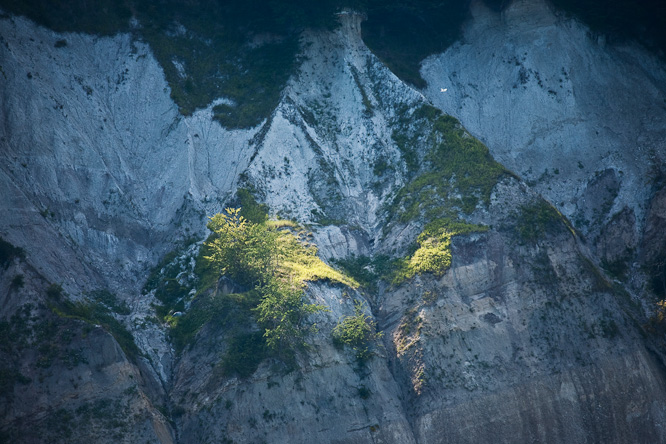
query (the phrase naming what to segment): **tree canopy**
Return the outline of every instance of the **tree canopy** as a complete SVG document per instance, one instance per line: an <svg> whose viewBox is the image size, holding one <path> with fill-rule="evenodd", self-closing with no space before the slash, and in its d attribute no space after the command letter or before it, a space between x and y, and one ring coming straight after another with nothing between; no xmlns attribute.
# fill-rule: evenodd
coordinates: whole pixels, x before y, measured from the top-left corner
<svg viewBox="0 0 666 444"><path fill-rule="evenodd" d="M308 320L310 315L325 310L325 306L308 302L304 290L304 281L322 278L353 284L353 282L325 264L316 256L316 248L307 245L288 230L280 230L278 223L248 221L241 213L241 208L230 208L212 217L207 227L213 232L206 245L209 255L205 257L217 270L220 276L226 276L249 291L259 294L260 300L254 310L257 322L262 329L266 345L282 359L290 358L294 351L304 346L306 334L316 329L316 325Z"/></svg>

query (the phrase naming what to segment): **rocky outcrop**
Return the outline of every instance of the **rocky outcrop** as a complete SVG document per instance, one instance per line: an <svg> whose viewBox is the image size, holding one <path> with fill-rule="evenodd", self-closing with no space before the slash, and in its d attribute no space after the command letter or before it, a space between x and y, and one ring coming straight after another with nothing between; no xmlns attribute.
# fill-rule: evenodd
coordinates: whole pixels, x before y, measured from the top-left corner
<svg viewBox="0 0 666 444"><path fill-rule="evenodd" d="M85 311L68 312L63 304L65 295L49 287L37 271L20 259L14 259L8 268L0 271L0 291L4 296L3 305L11 314L0 320L0 439L4 442L40 443L45 442L119 442L128 443L140 441L175 443L172 427L160 409L165 403L164 389L156 383L148 366L141 356L133 355L131 349L124 349L118 344L131 345L114 336L103 326L85 318Z"/></svg>
<svg viewBox="0 0 666 444"><path fill-rule="evenodd" d="M665 384L662 360L647 349L638 350L632 345L641 342L641 331L632 318L634 311L629 296L616 290L579 250L575 236L555 213L552 223L538 240L524 237L514 212L508 212L496 231L455 241L453 267L440 279L420 278L412 285L386 293L382 312L390 322L382 327L392 342L396 364L404 375L403 383L418 442L586 442L665 441L659 424L664 416L662 395L652 390ZM499 197L489 209L491 214L501 214L510 203ZM396 321L395 311L401 311L405 314ZM444 435L438 424L448 424Z"/></svg>
<svg viewBox="0 0 666 444"><path fill-rule="evenodd" d="M518 174L536 190L557 206L589 240L593 248L607 249L602 240L597 244L599 233L610 231L624 210L632 213L633 226L626 226L626 244L619 249L634 250L636 237L642 237L646 226L646 210L652 194L653 180L664 167L666 110L663 105L666 95L666 73L661 62L635 43L609 45L603 36L596 35L580 23L555 11L544 0L516 0L500 14L492 11L479 2L472 2L472 19L465 28L464 37L442 54L430 58L423 63L422 74L429 84L425 94L436 106L459 119L469 131L484 142L498 161ZM635 249L627 260L629 266L638 260L639 251ZM633 274L640 274L640 267L632 267ZM639 294L642 283L633 287Z"/></svg>
<svg viewBox="0 0 666 444"><path fill-rule="evenodd" d="M3 18L2 23L2 44L0 60L3 70L0 138L6 160L2 165L2 234L10 241L25 248L29 257L38 258L41 271L49 281L60 282L75 294L81 289L111 286L127 293L136 290L145 273L177 238L201 232L206 215L218 210L246 165L251 152L249 143L254 131L228 132L212 121L210 111L202 111L187 119L183 118L170 98L163 72L146 45L126 35L104 38L74 34L60 35L36 26L22 18ZM68 43L63 46L54 43L63 39Z"/></svg>

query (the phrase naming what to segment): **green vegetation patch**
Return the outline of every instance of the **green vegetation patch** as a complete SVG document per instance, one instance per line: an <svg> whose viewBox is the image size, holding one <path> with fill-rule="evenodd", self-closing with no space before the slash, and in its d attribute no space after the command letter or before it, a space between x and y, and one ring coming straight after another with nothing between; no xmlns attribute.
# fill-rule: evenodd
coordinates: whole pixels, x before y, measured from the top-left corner
<svg viewBox="0 0 666 444"><path fill-rule="evenodd" d="M551 234L564 233L567 229L574 234L575 233L567 220L553 205L543 199L539 199L534 203L522 206L519 210L513 217L516 232L519 238L523 242L534 242L546 234Z"/></svg>
<svg viewBox="0 0 666 444"><path fill-rule="evenodd" d="M254 198L253 190L244 188L239 188L236 193L237 206L240 207L240 213L245 219L251 223L260 224L268 221L268 206L265 204L261 204L257 202L255 196Z"/></svg>
<svg viewBox="0 0 666 444"><path fill-rule="evenodd" d="M178 352L182 351L185 347L194 342L196 336L205 325L211 325L216 328L223 328L232 332L231 337L244 333L243 330L251 327L254 321L252 310L259 302L259 295L254 291L242 293L227 294L206 292L197 296L187 311L179 316L168 315L164 317L171 327L170 334L175 347Z"/></svg>
<svg viewBox="0 0 666 444"><path fill-rule="evenodd" d="M272 112L289 77L298 63L299 35L306 28L333 28L336 23L335 13L344 8L351 8L364 14L366 18L362 25L362 37L370 49L400 78L420 88L427 86L420 74L420 63L429 55L442 52L460 37L463 23L470 17L468 0L318 0L230 0L222 2L214 0L159 0L151 2L136 0L27 0L0 0L0 8L13 13L27 16L38 23L60 32L80 32L101 35L129 32L149 43L166 76L174 100L185 116L223 96L231 102L214 106L214 118L227 128L245 128L257 125ZM657 2L611 5L601 0L554 0L555 6L580 18L594 30L622 39L635 38L654 49L666 50L666 6ZM502 0L484 0L497 11L509 3ZM141 23L138 28L129 27L132 15ZM62 39L55 44L62 48Z"/></svg>
<svg viewBox="0 0 666 444"><path fill-rule="evenodd" d="M220 364L224 373L228 375L237 375L242 378L246 378L252 375L256 370L261 362L265 359L268 354L266 347L266 342L261 331L257 331L243 334L232 335L228 341L227 346L227 350Z"/></svg>
<svg viewBox="0 0 666 444"><path fill-rule="evenodd" d="M666 2L637 2L627 3L620 0L552 0L554 6L578 18L590 27L593 31L605 34L614 40L625 41L631 39L635 39L655 50L666 51Z"/></svg>
<svg viewBox="0 0 666 444"><path fill-rule="evenodd" d="M392 212L397 211L400 221L405 222L424 216L427 221L446 216L451 217L457 210L470 215L481 201L488 205L492 190L500 178L511 173L493 159L487 148L463 129L455 118L444 114L430 105L424 105L409 115L409 110L402 110L396 122L397 126L393 137L403 153L412 153L404 157L409 171L416 168L410 164L418 165L415 152L426 151L425 165L420 174L399 191L392 205Z"/></svg>
<svg viewBox="0 0 666 444"><path fill-rule="evenodd" d="M396 262L392 282L397 285L419 274L430 273L440 277L451 265L451 240L453 236L486 231L486 227L466 223L461 218L461 214L470 214L481 204L489 205L492 190L501 177L512 174L493 159L486 147L462 128L456 119L429 105L424 105L412 112L405 107L398 110L396 117L393 138L402 152L408 171L413 177L409 183L399 190L388 209L390 218L404 224L415 220L425 224L424 230L418 237L412 251L407 257ZM422 159L418 159L418 153L425 153Z"/></svg>
<svg viewBox="0 0 666 444"><path fill-rule="evenodd" d="M355 311L354 315L344 317L341 322L337 324L332 333L334 344L340 347L350 347L354 352L358 361L363 363L372 356L371 348L375 342L381 338L382 332L376 332L376 322L369 316L364 313L363 306L360 302L355 301Z"/></svg>
<svg viewBox="0 0 666 444"><path fill-rule="evenodd" d="M214 107L214 118L227 128L246 128L255 126L270 114L279 101L280 93L292 71L298 46L295 33L287 26L279 26L263 16L264 9L255 5L256 18L251 17L249 9L251 2L232 2L224 5L214 1L199 0L197 5L186 5L176 0L166 0L159 3L140 2L137 6L137 16L144 26L141 32L142 36L150 45L157 59L163 68L171 90L171 97L178 105L183 115L190 115L197 109L206 107L217 98L226 98L231 104L221 104Z"/></svg>
<svg viewBox="0 0 666 444"><path fill-rule="evenodd" d="M417 238L417 249L408 257L401 261L392 283L399 284L419 274L430 273L440 277L451 266L451 240L453 236L458 235L488 231L486 226L470 224L458 220L442 219L436 219L425 226L424 230Z"/></svg>
<svg viewBox="0 0 666 444"><path fill-rule="evenodd" d="M269 222L251 223L241 215L241 209L227 209L225 213L212 216L209 227L213 233L203 246L195 268L207 278L188 311L180 316L169 316L168 320L172 327L172 335L179 350L191 342L203 326L212 322L230 331L228 349L222 360L223 371L248 377L266 355L263 351L268 351L274 356L287 361L293 356L293 352L304 344L304 337L315 326L307 322L308 316L324 309L324 307L306 302L303 287L305 282L324 279L343 284L358 285L351 279L323 263L316 255L316 248L301 240L291 232L292 223ZM250 362L243 359L244 353L236 346L252 341L256 352ZM261 327L262 346L256 345L256 326ZM220 291L220 278L224 279L223 285L229 285L227 291Z"/></svg>
<svg viewBox="0 0 666 444"><path fill-rule="evenodd" d="M127 303L124 301L119 300L117 296L109 291L108 290L100 289L101 290L96 290L89 293L88 297L94 301L102 304L108 309L112 312L117 314L126 316L130 314L131 310Z"/></svg>
<svg viewBox="0 0 666 444"><path fill-rule="evenodd" d="M371 256L352 256L335 260L335 264L344 270L344 272L358 282L360 287L374 294L378 292L378 284L380 280L391 282L395 275L396 270L400 260L394 259L386 255Z"/></svg>
<svg viewBox="0 0 666 444"><path fill-rule="evenodd" d="M193 342L203 327L223 335L227 347L220 363L223 373L246 377L252 374L263 359L270 356L292 364L296 352L305 348L305 336L317 327L308 318L315 313L326 309L322 306L310 303L305 298L304 288L307 282L322 280L355 288L360 285L353 278L325 264L317 255L317 250L311 241L312 235L290 220L267 220L267 206L257 203L250 191L240 190L234 202L245 204L240 208L228 208L224 213L213 216L209 224L212 233L199 249L191 277L189 271L190 256L181 252L169 254L151 275L144 291L153 291L162 304L156 307L159 316L171 326L171 337L178 352ZM252 351L251 356L244 349L247 345Z"/></svg>
<svg viewBox="0 0 666 444"><path fill-rule="evenodd" d="M79 32L102 35L110 35L129 30L129 22L131 15L130 2L114 0L97 0L93 2L85 0L0 0L0 7L9 12L26 16L44 26L59 32Z"/></svg>
<svg viewBox="0 0 666 444"><path fill-rule="evenodd" d="M111 309L101 302L72 302L68 300L62 300L60 301L51 303L51 308L55 314L63 318L75 319L83 321L91 325L98 325L113 336L125 353L129 359L134 360L139 356L140 352L131 333L126 329L124 325L113 316Z"/></svg>
<svg viewBox="0 0 666 444"><path fill-rule="evenodd" d="M279 230L275 228L276 224L262 223L251 223L242 216L240 209L228 209L225 214L218 214L212 217L208 227L215 233L206 243L212 254L204 258L212 263L222 275L226 275L239 284L252 288L258 285L263 285L274 278L278 278L303 283L307 281L325 280L353 287L358 287L358 283L324 263L317 255L317 247L307 241L307 235L302 231L295 234L289 229Z"/></svg>
<svg viewBox="0 0 666 444"><path fill-rule="evenodd" d="M362 27L363 39L370 49L400 78L420 88L426 87L426 83L419 73L421 61L431 54L442 52L460 36L461 25L469 15L469 1L447 0L434 2L427 0L413 0L408 2L399 0L369 0L364 2L367 18Z"/></svg>

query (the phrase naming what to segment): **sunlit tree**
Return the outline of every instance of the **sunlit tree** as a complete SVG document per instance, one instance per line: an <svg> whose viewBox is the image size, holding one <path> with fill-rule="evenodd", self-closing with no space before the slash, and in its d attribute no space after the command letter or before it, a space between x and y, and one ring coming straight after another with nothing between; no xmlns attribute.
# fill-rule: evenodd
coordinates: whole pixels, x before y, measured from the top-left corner
<svg viewBox="0 0 666 444"><path fill-rule="evenodd" d="M220 275L226 275L237 283L250 288L266 284L276 273L279 254L278 235L276 230L264 224L250 223L240 214L240 209L229 208L211 218L208 227L213 233L207 244L211 253L206 258L220 271Z"/></svg>

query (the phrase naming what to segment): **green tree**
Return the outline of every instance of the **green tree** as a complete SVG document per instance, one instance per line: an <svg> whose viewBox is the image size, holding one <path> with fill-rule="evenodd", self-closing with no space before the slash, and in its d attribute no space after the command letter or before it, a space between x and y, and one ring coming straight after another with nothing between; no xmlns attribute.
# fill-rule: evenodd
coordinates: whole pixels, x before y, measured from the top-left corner
<svg viewBox="0 0 666 444"><path fill-rule="evenodd" d="M375 332L376 328L376 324L369 316L364 313L362 303L355 300L355 315L347 316L333 329L332 335L335 344L342 347L347 346L351 347L354 351L359 362L365 362L371 355L370 349L373 342L382 336L382 332Z"/></svg>
<svg viewBox="0 0 666 444"><path fill-rule="evenodd" d="M239 284L250 287L266 284L276 273L279 254L278 235L277 231L265 224L253 223L248 222L240 213L240 209L229 208L223 213L217 214L211 218L208 227L213 233L207 242L211 252L210 256L205 257L220 270L220 275L226 275Z"/></svg>
<svg viewBox="0 0 666 444"><path fill-rule="evenodd" d="M298 265L305 261L310 268L318 265L305 253L309 252L292 235L278 230L266 222L253 223L242 216L241 209L230 208L212 217L208 225L213 233L206 243L209 255L204 257L223 275L227 276L239 284L246 286L250 294L259 294L259 303L254 309L258 325L264 330L263 336L267 347L275 353L277 357L285 361L293 359L294 351L305 347L305 336L316 329L315 324L307 322L307 318L312 314L326 309L323 305L311 304L306 301L302 282L297 274Z"/></svg>
<svg viewBox="0 0 666 444"><path fill-rule="evenodd" d="M274 351L282 358L289 358L293 351L305 346L304 339L307 333L316 332L316 324L307 322L309 316L320 311L326 310L325 306L306 302L303 289L299 286L281 279L274 278L260 289L262 296L261 301L256 308L258 324L265 330L264 336L267 346Z"/></svg>

